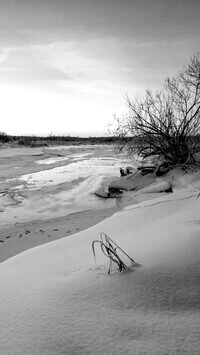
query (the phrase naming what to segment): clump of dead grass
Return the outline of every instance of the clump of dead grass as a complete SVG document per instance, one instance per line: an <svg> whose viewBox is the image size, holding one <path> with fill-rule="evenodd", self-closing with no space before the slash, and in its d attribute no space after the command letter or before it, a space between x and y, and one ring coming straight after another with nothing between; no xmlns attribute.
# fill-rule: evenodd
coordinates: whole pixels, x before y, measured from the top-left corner
<svg viewBox="0 0 200 355"><path fill-rule="evenodd" d="M94 240L92 243L92 249L94 258L94 260L96 256L95 251L95 245L99 243L101 250L105 256L109 258L109 265L108 274L111 274L112 270L112 265L115 264L117 265L117 268L119 272L129 269L132 267L137 265L135 261L118 245L108 236L104 233L100 233L100 240ZM131 262L131 266L126 265L124 261L122 259L121 255ZM119 255L120 252L120 257Z"/></svg>

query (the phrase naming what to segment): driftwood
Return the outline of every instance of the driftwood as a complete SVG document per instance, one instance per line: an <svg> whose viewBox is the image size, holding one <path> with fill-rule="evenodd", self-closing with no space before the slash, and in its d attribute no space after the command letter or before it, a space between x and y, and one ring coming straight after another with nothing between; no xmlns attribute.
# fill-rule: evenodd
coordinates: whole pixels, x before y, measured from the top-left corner
<svg viewBox="0 0 200 355"><path fill-rule="evenodd" d="M121 177L124 176L129 175L133 173L135 169L131 166L127 166L125 169L120 168L120 173Z"/></svg>
<svg viewBox="0 0 200 355"><path fill-rule="evenodd" d="M170 166L169 166L168 162L162 162L162 163L156 166L152 165L146 166L148 165L143 165L138 167L137 169L140 171L141 171L142 175L145 175L150 173L154 173L157 175L155 176L160 176L164 175L170 170Z"/></svg>
<svg viewBox="0 0 200 355"><path fill-rule="evenodd" d="M154 173L156 171L156 167L154 166L140 166L137 168L140 172L141 170L142 175L145 175L150 173Z"/></svg>

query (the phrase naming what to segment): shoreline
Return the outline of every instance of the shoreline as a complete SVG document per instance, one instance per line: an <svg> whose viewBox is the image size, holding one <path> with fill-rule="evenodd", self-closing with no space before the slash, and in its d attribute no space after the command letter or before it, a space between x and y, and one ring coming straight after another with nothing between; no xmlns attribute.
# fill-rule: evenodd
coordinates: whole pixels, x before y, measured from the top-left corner
<svg viewBox="0 0 200 355"><path fill-rule="evenodd" d="M116 212L120 210L117 206L112 208L97 210L87 210L69 214L65 216L42 220L33 220L26 222L17 222L13 225L5 225L1 226L0 239L0 264L10 258L27 250L55 240L67 237L91 227L112 216Z"/></svg>
<svg viewBox="0 0 200 355"><path fill-rule="evenodd" d="M7 224L1 225L0 238L0 263L29 249L60 239L73 235L96 225L115 214L116 212L120 211L129 206L136 205L142 202L155 199L160 196L164 197L165 193L160 194L158 193L141 193L138 191L132 194L129 190L129 196L124 199L123 203L111 208L99 209L90 209L65 215L66 216L60 216L53 218L33 220L25 222L15 222L15 225Z"/></svg>

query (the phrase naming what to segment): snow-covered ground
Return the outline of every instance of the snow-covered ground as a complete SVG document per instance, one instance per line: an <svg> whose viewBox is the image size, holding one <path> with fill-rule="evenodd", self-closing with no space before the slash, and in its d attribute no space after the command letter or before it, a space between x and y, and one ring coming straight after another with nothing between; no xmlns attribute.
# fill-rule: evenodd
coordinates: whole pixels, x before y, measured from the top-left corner
<svg viewBox="0 0 200 355"><path fill-rule="evenodd" d="M200 354L200 201L197 197L200 183L199 174L181 176L174 174L171 178L175 186L173 194L160 195L155 199L130 206L98 224L86 230L68 237L31 249L0 264L0 282L1 286L0 301L0 351L1 355L23 354L27 355L88 354ZM108 262L101 252L97 250L97 265L94 264L91 246L92 241L99 238L99 232L104 232L116 241L140 266L128 271L120 273L114 272L111 276L107 275Z"/></svg>

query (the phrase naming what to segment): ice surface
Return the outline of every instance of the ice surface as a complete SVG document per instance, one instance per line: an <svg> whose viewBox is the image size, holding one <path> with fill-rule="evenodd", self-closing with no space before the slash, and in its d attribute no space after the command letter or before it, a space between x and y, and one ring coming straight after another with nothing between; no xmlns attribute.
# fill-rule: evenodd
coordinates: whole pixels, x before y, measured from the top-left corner
<svg viewBox="0 0 200 355"><path fill-rule="evenodd" d="M69 160L69 157L52 157L50 158L43 159L41 160L37 160L35 163L39 165L48 165L55 164L55 163Z"/></svg>
<svg viewBox="0 0 200 355"><path fill-rule="evenodd" d="M40 156L39 161L41 164L32 164L36 172L26 174L5 180L9 190L13 194L18 193L25 197L21 204L11 208L3 207L4 213L1 214L1 219L0 223L4 224L17 218L18 222L25 221L32 219L42 219L60 216L89 209L100 209L117 207L121 202L115 199L108 200L99 198L92 193L102 184L106 184L113 178L119 176L119 167L129 163L124 158L115 153L112 146L71 146L67 147L61 147L45 148L41 151L37 151L37 154L24 165L29 172L31 167L31 161L38 161L37 155ZM52 166L49 164L43 164L45 162L55 164ZM56 155L62 153L62 157ZM53 153L53 157L48 156ZM40 159L42 155L45 159Z"/></svg>
<svg viewBox="0 0 200 355"><path fill-rule="evenodd" d="M17 179L27 182L29 188L41 189L43 186L59 184L82 178L87 178L91 176L95 176L106 175L115 176L119 175L119 168L122 163L120 159L110 157L102 158L94 158L79 160L77 155L76 157L78 161L70 163L68 165L57 167L47 170L37 172L30 174L23 175Z"/></svg>

